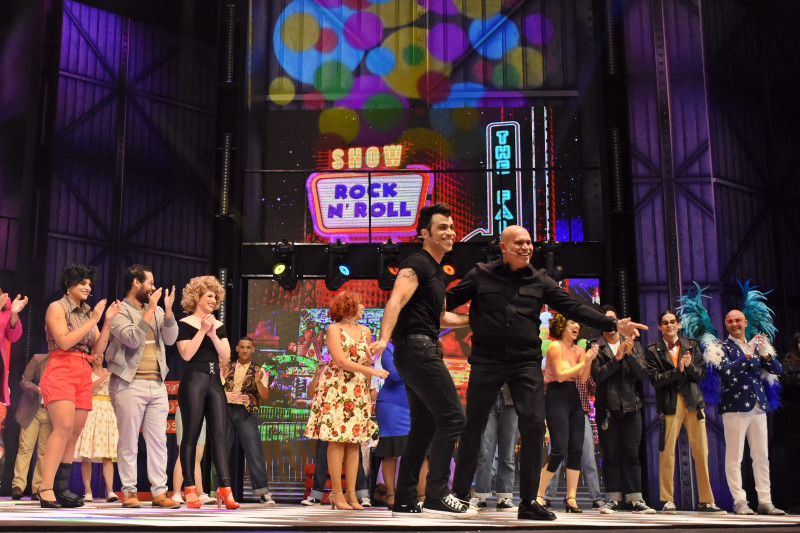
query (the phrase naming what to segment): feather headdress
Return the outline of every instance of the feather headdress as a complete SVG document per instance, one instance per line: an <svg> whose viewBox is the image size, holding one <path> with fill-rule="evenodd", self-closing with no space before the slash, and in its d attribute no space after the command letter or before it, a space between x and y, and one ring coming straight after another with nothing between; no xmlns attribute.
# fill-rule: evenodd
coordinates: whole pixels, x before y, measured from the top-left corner
<svg viewBox="0 0 800 533"><path fill-rule="evenodd" d="M719 403L722 394L721 383L718 373L723 354L722 344L714 327L707 310L703 303L703 298L711 298L703 293L708 287L703 288L697 282L693 282L695 287L690 289L684 296L679 299L680 304L677 309L681 323L681 330L687 336L697 339L702 349L706 367L706 376L701 384L701 388L705 401L711 404Z"/></svg>

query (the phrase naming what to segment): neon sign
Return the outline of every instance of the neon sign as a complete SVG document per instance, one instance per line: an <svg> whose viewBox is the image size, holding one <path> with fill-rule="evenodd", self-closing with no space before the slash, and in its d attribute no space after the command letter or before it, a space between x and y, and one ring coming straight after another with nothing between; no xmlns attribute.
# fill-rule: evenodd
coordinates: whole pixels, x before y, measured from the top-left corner
<svg viewBox="0 0 800 533"><path fill-rule="evenodd" d="M477 235L489 236L498 235L508 226L522 223L522 195L521 172L513 169L520 167L521 158L520 137L520 127L518 122L507 121L488 124L486 129L487 165L490 170L487 173L487 226L477 228L463 238L464 242Z"/></svg>
<svg viewBox="0 0 800 533"><path fill-rule="evenodd" d="M365 168L374 169L380 166L383 168L395 168L399 167L402 159L403 145L399 144L382 146L382 149L376 146L371 146L365 149L361 147L351 147L346 150L341 148L331 150L329 164L334 170L351 169L355 170Z"/></svg>
<svg viewBox="0 0 800 533"><path fill-rule="evenodd" d="M322 237L350 240L366 237L371 230L373 235L401 236L402 235L415 235L418 213L433 188L433 175L425 171L430 169L421 165L409 165L406 169L422 171L409 173L375 172L367 174L362 172L334 173L327 172L313 173L307 180L307 191L315 232Z"/></svg>

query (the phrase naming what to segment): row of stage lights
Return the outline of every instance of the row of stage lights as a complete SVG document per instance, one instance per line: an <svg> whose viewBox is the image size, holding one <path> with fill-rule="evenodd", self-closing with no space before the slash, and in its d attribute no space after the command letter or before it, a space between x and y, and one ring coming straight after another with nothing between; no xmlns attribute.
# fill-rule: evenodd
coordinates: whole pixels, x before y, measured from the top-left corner
<svg viewBox="0 0 800 533"><path fill-rule="evenodd" d="M333 291L340 289L342 285L350 279L352 270L347 261L348 245L338 240L325 248L328 256L328 265L325 283L328 290ZM294 244L285 240L275 246L273 250L278 258L272 269L272 275L282 288L288 291L294 291L298 281L298 277L294 263L295 257ZM399 246L390 240L379 246L378 275L378 284L381 289L387 291L391 290L399 270Z"/></svg>
<svg viewBox="0 0 800 533"><path fill-rule="evenodd" d="M324 253L327 257L327 268L325 272L325 283L328 290L333 291L339 290L351 277L353 270L351 261L354 251L360 259L356 259L356 278L365 279L365 270L369 273L375 272L375 278L367 274L367 278L376 279L381 290L388 291L392 290L399 271L401 260L400 245L390 239L386 242L379 244L376 270L370 267L371 259L374 249L367 260L355 250L349 248L350 244L338 241L324 245ZM296 248L294 243L285 240L272 246L272 256L269 260L272 264L271 275L285 291L295 291L299 278L309 275L302 268L298 269L296 263ZM555 260L561 249L561 243L546 242L539 245L544 261L544 266L548 274L557 281L564 279L564 270ZM480 258L470 254L460 257L462 275L478 261L491 261L501 256L499 243L495 240L481 244ZM456 267L453 261L460 258L449 254L442 260L442 267L446 275L454 277L456 273ZM319 278L318 269L312 277ZM319 255L310 261L322 259ZM308 256L304 255L304 261L309 262Z"/></svg>
<svg viewBox="0 0 800 533"><path fill-rule="evenodd" d="M272 250L276 258L272 268L272 276L285 291L294 291L300 278L295 263L295 245L287 240L273 246ZM341 288L351 277L352 269L348 262L348 244L338 240L334 243L328 244L325 249L328 262L325 283L328 290L335 291ZM399 245L390 239L379 245L376 277L380 290L391 291L399 271L401 257ZM442 265L445 272L449 277L455 275L455 266L445 258Z"/></svg>

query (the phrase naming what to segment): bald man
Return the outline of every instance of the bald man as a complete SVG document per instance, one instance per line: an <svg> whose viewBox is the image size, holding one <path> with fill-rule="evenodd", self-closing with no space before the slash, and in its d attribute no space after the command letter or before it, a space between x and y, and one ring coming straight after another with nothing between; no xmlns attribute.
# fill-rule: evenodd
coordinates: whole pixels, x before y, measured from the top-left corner
<svg viewBox="0 0 800 533"><path fill-rule="evenodd" d="M777 406L769 405L761 374L780 375L782 368L775 355L774 349L762 334L755 335L748 343L745 334L748 322L740 310L732 310L726 315L725 324L729 336L723 347L723 356L720 367L722 394L719 410L722 414L726 447L725 468L728 485L734 501L734 514L755 514L748 504L746 494L742 487L741 466L746 438L749 445L758 500L758 514L781 515L786 513L773 505L771 497L768 452L768 435L766 411Z"/></svg>
<svg viewBox="0 0 800 533"><path fill-rule="evenodd" d="M530 264L533 247L529 232L521 226L510 226L502 232L500 246L503 258L487 263L480 263L467 274L458 285L448 291L446 299L447 309L452 310L471 300L469 319L472 331L471 371L467 394L466 425L460 437L453 488L454 495L461 500L467 499L475 472L481 440L488 416L498 392L504 384L508 385L518 415L522 444L520 455L520 494L519 519L540 520L554 520L556 516L537 501L542 445L545 432L544 390L539 315L545 304L571 319L607 331L618 331L625 336L637 337L639 329L648 329L626 318L618 320L572 298L543 270L535 270Z"/></svg>

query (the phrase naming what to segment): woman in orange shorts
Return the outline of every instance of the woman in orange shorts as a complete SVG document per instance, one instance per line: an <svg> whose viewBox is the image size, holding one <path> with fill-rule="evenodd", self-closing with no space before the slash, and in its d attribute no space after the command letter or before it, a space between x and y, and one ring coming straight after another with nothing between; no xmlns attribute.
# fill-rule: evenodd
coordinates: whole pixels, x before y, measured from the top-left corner
<svg viewBox="0 0 800 533"><path fill-rule="evenodd" d="M41 379L40 386L44 403L53 424L53 431L47 442L42 464L42 478L40 488L39 497L41 508L81 507L84 500L68 489L69 478L71 474L75 445L92 407L92 370L90 362L96 354L103 354L108 344L111 320L119 310L119 301L115 301L106 309L106 300L102 298L92 310L86 302L91 292L91 287L97 272L96 267L74 264L63 268L60 278L60 285L65 292L64 296L48 306L45 319L45 330L50 358ZM97 329L105 310L105 319L102 330Z"/></svg>

